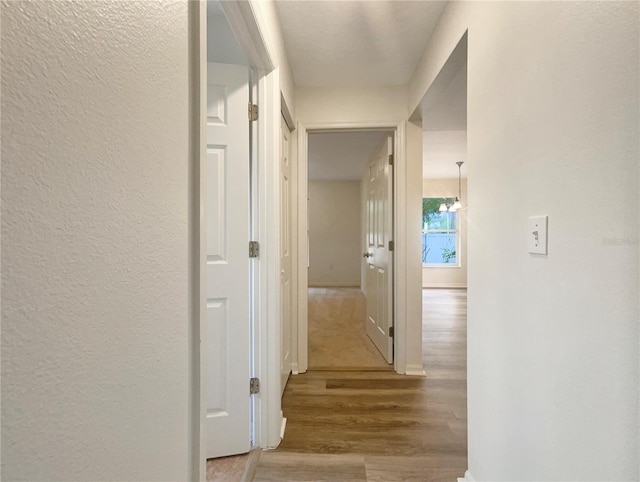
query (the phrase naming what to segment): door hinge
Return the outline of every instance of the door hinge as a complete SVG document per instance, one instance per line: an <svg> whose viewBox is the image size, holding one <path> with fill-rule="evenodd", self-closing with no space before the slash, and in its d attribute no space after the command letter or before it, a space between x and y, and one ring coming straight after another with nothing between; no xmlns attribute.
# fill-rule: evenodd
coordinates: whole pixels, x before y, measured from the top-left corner
<svg viewBox="0 0 640 482"><path fill-rule="evenodd" d="M393 166L394 162L394 155L392 154L391 153L388 157L388 159L389 165Z"/></svg>
<svg viewBox="0 0 640 482"><path fill-rule="evenodd" d="M389 241L388 246L388 250L390 251L394 251L394 241Z"/></svg>
<svg viewBox="0 0 640 482"><path fill-rule="evenodd" d="M251 378L250 381L250 395L257 394L259 393L260 387L260 383L258 378Z"/></svg>
<svg viewBox="0 0 640 482"><path fill-rule="evenodd" d="M248 116L250 121L257 121L258 119L259 112L258 105L256 104L249 103L248 106Z"/></svg>
<svg viewBox="0 0 640 482"><path fill-rule="evenodd" d="M393 338L394 336L394 327L392 326L390 327L389 328L389 337Z"/></svg>
<svg viewBox="0 0 640 482"><path fill-rule="evenodd" d="M258 258L260 254L260 249L259 242L255 241L250 241L249 244L249 257L252 258Z"/></svg>

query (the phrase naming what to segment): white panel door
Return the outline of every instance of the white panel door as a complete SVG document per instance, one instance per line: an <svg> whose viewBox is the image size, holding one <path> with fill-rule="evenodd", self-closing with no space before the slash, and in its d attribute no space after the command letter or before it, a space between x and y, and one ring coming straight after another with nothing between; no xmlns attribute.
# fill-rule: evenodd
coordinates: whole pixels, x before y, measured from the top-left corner
<svg viewBox="0 0 640 482"><path fill-rule="evenodd" d="M206 221L206 304L207 344L204 351L206 363L206 453L208 458L248 452L250 448L250 269L248 252L249 234L249 123L247 109L249 99L248 68L243 66L220 64L209 64L207 82L207 142L206 157L201 167L204 214Z"/></svg>
<svg viewBox="0 0 640 482"><path fill-rule="evenodd" d="M366 236L367 252L363 254L367 259L366 276L366 285L367 313L366 332L388 363L393 363L393 340L390 330L393 325L393 256L390 250L390 243L393 239L393 168L389 162L389 156L393 155L393 136L385 137L372 156L368 169Z"/></svg>
<svg viewBox="0 0 640 482"><path fill-rule="evenodd" d="M281 307L281 393L284 391L291 369L291 358L292 306L292 263L291 248L292 244L291 219L291 192L292 186L290 152L290 132L285 120L281 117L281 146L280 169L280 207L281 227L280 238L281 272L280 285Z"/></svg>

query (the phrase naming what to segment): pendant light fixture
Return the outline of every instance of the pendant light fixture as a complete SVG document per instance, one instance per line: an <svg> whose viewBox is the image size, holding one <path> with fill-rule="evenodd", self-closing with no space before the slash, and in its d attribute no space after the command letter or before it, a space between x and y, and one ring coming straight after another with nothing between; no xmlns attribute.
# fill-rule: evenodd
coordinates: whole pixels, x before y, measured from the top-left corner
<svg viewBox="0 0 640 482"><path fill-rule="evenodd" d="M443 201L439 207L439 212L455 212L462 208L461 200L461 166L463 163L463 161L456 162L459 170L459 191L458 195L455 199L453 204L449 208Z"/></svg>
<svg viewBox="0 0 640 482"><path fill-rule="evenodd" d="M454 203L449 209L450 212L455 212L460 209L462 208L461 201L460 202L461 194L461 166L463 163L463 161L456 162L459 170L459 193L457 197L455 199Z"/></svg>

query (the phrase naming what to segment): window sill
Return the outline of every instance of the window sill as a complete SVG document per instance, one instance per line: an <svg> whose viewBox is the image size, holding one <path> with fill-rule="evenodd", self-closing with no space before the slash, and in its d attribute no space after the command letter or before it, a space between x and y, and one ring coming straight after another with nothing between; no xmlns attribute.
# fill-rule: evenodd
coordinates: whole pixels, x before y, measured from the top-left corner
<svg viewBox="0 0 640 482"><path fill-rule="evenodd" d="M441 264L423 264L422 267L425 268L443 268L448 269L461 268L461 265L457 264L448 264L445 263Z"/></svg>

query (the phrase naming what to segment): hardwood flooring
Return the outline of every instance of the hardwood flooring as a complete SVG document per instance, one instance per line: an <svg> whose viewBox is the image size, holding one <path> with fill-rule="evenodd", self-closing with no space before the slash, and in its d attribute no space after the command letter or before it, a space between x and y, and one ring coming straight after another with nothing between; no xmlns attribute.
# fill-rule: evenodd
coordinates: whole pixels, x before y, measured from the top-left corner
<svg viewBox="0 0 640 482"><path fill-rule="evenodd" d="M429 481L452 480L463 475L467 467L466 392L466 290L423 290L423 346L426 377L408 377L385 371L311 371L291 378L283 396L283 411L288 420L285 436L279 449L261 453L254 481L284 481L320 480L389 481L402 480Z"/></svg>
<svg viewBox="0 0 640 482"><path fill-rule="evenodd" d="M262 453L258 472L253 480L257 482L276 481L331 481L386 482L407 481L424 482L453 482L461 474L458 469L450 467L463 464L463 460L450 457L434 457L376 456L357 454L332 455L328 454L299 454L275 451Z"/></svg>

